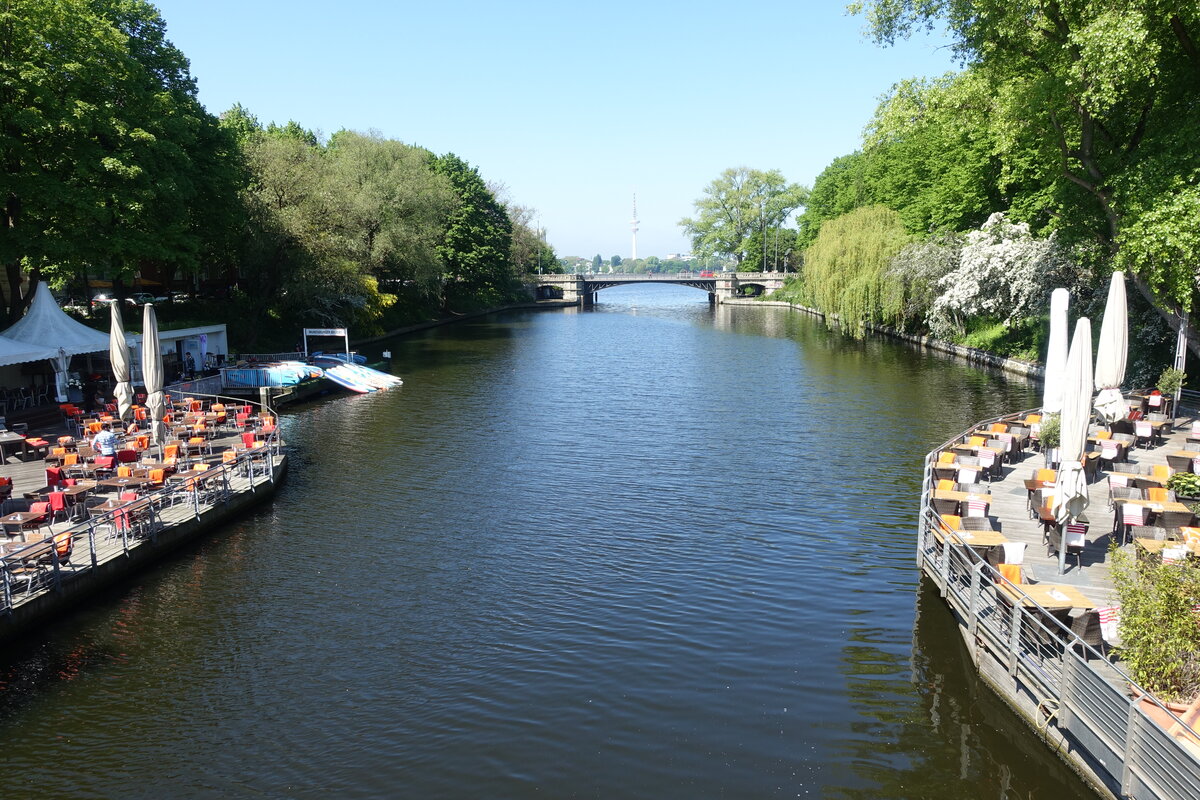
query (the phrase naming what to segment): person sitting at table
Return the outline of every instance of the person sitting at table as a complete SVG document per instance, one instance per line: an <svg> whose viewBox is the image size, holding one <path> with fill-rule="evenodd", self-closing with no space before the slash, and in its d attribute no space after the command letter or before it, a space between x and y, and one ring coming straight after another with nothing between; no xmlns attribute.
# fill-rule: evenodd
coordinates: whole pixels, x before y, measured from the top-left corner
<svg viewBox="0 0 1200 800"><path fill-rule="evenodd" d="M116 452L118 441L116 436L111 429L111 423L102 423L101 430L95 437L93 441L93 447L103 456L114 456Z"/></svg>

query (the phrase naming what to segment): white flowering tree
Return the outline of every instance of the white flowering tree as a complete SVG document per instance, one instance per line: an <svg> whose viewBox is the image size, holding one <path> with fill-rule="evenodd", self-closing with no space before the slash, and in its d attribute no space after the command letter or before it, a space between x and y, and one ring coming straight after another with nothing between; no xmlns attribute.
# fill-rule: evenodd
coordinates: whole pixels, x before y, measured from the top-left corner
<svg viewBox="0 0 1200 800"><path fill-rule="evenodd" d="M979 230L967 233L957 268L940 279L937 287L942 291L930 308L927 322L932 333L941 337L961 336L965 333L967 320L973 318L1003 321L1006 325L1035 313L1046 300L1050 278L1070 267L1065 248L1059 245L1054 235L1044 239L1033 237L1027 223L1012 223L1000 212L991 215Z"/></svg>

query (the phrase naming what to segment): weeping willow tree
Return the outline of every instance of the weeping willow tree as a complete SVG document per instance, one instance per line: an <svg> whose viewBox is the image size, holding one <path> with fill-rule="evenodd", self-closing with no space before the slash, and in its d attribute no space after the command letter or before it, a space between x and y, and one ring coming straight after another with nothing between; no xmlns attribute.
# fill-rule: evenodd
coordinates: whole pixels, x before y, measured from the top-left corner
<svg viewBox="0 0 1200 800"><path fill-rule="evenodd" d="M804 281L806 294L810 303L828 314L836 314L845 328L856 337L862 337L866 323L889 322L898 309L885 309L885 301L896 296L896 291L887 284L897 279L887 271L890 261L908 241L900 215L884 206L876 205L860 208L824 223L816 239L806 252Z"/></svg>

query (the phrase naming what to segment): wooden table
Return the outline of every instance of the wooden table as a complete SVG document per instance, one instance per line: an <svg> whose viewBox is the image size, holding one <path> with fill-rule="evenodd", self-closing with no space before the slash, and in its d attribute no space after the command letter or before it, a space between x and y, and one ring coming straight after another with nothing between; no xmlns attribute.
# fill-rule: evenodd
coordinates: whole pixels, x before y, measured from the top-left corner
<svg viewBox="0 0 1200 800"><path fill-rule="evenodd" d="M1130 473L1110 470L1105 472L1105 475L1123 477L1130 481L1137 480L1151 482L1161 486L1165 483L1165 479L1159 478L1153 475L1137 473Z"/></svg>
<svg viewBox="0 0 1200 800"><path fill-rule="evenodd" d="M115 489L119 490L127 488L137 489L151 483L149 477L115 477L97 481L98 488Z"/></svg>
<svg viewBox="0 0 1200 800"><path fill-rule="evenodd" d="M1186 547L1192 557L1196 558L1200 558L1200 545L1179 541L1159 540L1139 537L1134 540L1136 547L1150 555L1159 555L1167 547Z"/></svg>
<svg viewBox="0 0 1200 800"><path fill-rule="evenodd" d="M1024 584L1014 586L1006 581L1001 581L995 585L1010 598L1025 607L1041 606L1046 609L1091 609L1097 607L1097 603L1086 596L1076 586L1049 584Z"/></svg>
<svg viewBox="0 0 1200 800"><path fill-rule="evenodd" d="M957 538L964 544L973 548L986 548L1003 544L1009 541L1001 532L992 530L986 531L955 530L948 534L952 539Z"/></svg>
<svg viewBox="0 0 1200 800"><path fill-rule="evenodd" d="M1180 502L1161 502L1149 500L1137 499L1119 499L1114 501L1114 504L1131 504L1145 506L1154 512L1159 513L1164 511L1186 513L1192 511L1189 507Z"/></svg>
<svg viewBox="0 0 1200 800"><path fill-rule="evenodd" d="M24 529L26 525L36 522L40 522L47 519L47 512L38 513L34 512L13 512L0 519L0 525L2 525L7 535L19 535L24 539Z"/></svg>
<svg viewBox="0 0 1200 800"><path fill-rule="evenodd" d="M963 502L970 500L982 500L990 505L992 499L990 494L983 493L967 492L957 490L941 489L934 488L932 495L933 499L945 500Z"/></svg>
<svg viewBox="0 0 1200 800"><path fill-rule="evenodd" d="M25 437L20 434L10 431L2 431L0 434L0 463L6 463L8 454L5 448L9 445L16 444L20 444L22 449L22 461L28 453L28 447Z"/></svg>

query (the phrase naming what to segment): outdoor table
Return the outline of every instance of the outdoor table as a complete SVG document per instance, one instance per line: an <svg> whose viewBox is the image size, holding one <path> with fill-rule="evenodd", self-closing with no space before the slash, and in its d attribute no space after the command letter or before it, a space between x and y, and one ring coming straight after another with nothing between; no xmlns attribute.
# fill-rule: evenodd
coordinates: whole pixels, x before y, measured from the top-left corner
<svg viewBox="0 0 1200 800"><path fill-rule="evenodd" d="M148 506L148 501L144 500L132 501L125 501L109 499L104 502L91 507L91 512L110 512L117 511L122 509L131 510Z"/></svg>
<svg viewBox="0 0 1200 800"><path fill-rule="evenodd" d="M24 538L24 525L35 522L39 522L47 518L47 512L13 512L0 519L0 523L3 527L5 532L8 536L18 535Z"/></svg>
<svg viewBox="0 0 1200 800"><path fill-rule="evenodd" d="M1165 479L1159 478L1153 475L1137 473L1130 473L1118 471L1106 471L1105 474L1109 476L1114 476L1123 477L1130 481L1145 481L1152 482L1160 486L1165 483Z"/></svg>
<svg viewBox="0 0 1200 800"><path fill-rule="evenodd" d="M0 433L0 463L5 463L8 457L8 453L6 447L13 444L20 444L22 449L22 454L27 454L28 448L25 437L13 431L4 431Z"/></svg>
<svg viewBox="0 0 1200 800"><path fill-rule="evenodd" d="M1114 502L1117 504L1132 504L1145 506L1157 513L1164 511L1186 513L1190 511L1189 507L1180 502L1163 502L1139 499L1121 499Z"/></svg>
<svg viewBox="0 0 1200 800"><path fill-rule="evenodd" d="M1143 552L1147 555L1160 555L1166 547L1186 547L1191 558L1200 558L1200 545L1177 540L1161 540L1138 537L1134 540L1135 546L1139 552Z"/></svg>
<svg viewBox="0 0 1200 800"><path fill-rule="evenodd" d="M1025 607L1041 606L1046 609L1091 609L1097 607L1097 603L1088 597L1076 587L1068 584L1022 584L1015 586L1005 581L996 584L1001 591ZM1018 594L1018 590L1025 595Z"/></svg>
<svg viewBox="0 0 1200 800"><path fill-rule="evenodd" d="M932 495L933 499L947 500L961 502L972 500L982 500L990 505L992 500L991 494L986 493L966 492L957 490L943 489L934 489Z"/></svg>
<svg viewBox="0 0 1200 800"><path fill-rule="evenodd" d="M148 477L115 477L97 481L98 488L113 489L119 490L127 488L138 489L152 482Z"/></svg>
<svg viewBox="0 0 1200 800"><path fill-rule="evenodd" d="M935 530L935 535L940 539L950 539L952 543L959 543L974 548L987 548L1005 543L1009 541L1001 532L992 530L984 531L958 530L947 531Z"/></svg>

